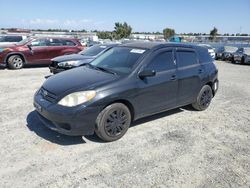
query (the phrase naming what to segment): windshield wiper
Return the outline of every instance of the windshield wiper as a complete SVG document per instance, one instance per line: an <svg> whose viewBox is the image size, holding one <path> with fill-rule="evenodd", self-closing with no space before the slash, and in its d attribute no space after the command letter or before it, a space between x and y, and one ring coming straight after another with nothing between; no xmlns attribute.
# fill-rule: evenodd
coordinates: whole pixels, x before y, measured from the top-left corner
<svg viewBox="0 0 250 188"><path fill-rule="evenodd" d="M79 66L88 66L93 69L98 70L109 73L114 74L118 74L114 72L109 69L102 67L96 66L89 63L84 63Z"/></svg>
<svg viewBox="0 0 250 188"><path fill-rule="evenodd" d="M96 66L95 65L96 69L103 71L104 72L105 72L113 74L117 74L116 73L107 68Z"/></svg>

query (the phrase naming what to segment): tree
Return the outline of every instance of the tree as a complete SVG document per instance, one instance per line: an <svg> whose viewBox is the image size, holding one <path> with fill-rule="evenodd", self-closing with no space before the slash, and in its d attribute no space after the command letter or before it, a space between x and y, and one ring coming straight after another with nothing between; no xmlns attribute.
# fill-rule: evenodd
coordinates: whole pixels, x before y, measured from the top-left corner
<svg viewBox="0 0 250 188"><path fill-rule="evenodd" d="M165 28L163 31L164 39L168 39L173 36L175 35L175 30L170 28Z"/></svg>
<svg viewBox="0 0 250 188"><path fill-rule="evenodd" d="M105 39L112 39L112 35L111 32L105 31L99 31L101 32L97 32L97 34L98 38Z"/></svg>
<svg viewBox="0 0 250 188"><path fill-rule="evenodd" d="M218 30L215 26L210 32L210 40L214 41L216 37L218 34Z"/></svg>
<svg viewBox="0 0 250 188"><path fill-rule="evenodd" d="M129 37L132 31L132 27L125 22L123 24L118 22L116 22L115 25L114 29L115 38L119 40L120 39Z"/></svg>

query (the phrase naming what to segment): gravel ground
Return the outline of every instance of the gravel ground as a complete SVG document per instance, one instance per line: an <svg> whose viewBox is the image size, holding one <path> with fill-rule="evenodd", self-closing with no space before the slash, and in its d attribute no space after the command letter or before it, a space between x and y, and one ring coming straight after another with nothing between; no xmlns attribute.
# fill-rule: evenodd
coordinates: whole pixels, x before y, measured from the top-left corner
<svg viewBox="0 0 250 188"><path fill-rule="evenodd" d="M250 83L250 66L235 65L222 62L216 62L219 69L220 88L209 109L203 112L194 111L189 107L180 108L142 119L134 123L122 139L111 143L104 143L94 136L84 137L70 137L58 134L44 127L35 115L32 101L34 93L44 81L44 76L48 75L48 68L28 68L16 71L6 70L0 70L0 122L1 126L0 133L0 187L109 187L226 187L250 187Z"/></svg>

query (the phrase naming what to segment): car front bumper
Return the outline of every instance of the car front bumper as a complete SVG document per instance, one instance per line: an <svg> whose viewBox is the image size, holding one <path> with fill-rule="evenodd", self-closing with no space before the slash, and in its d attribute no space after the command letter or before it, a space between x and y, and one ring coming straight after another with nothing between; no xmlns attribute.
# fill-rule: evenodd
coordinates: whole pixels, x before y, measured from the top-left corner
<svg viewBox="0 0 250 188"><path fill-rule="evenodd" d="M54 74L56 74L64 71L67 70L74 68L76 67L64 67L66 68L62 67L57 67L49 66L50 72Z"/></svg>
<svg viewBox="0 0 250 188"><path fill-rule="evenodd" d="M0 68L6 68L7 67L6 63L0 63Z"/></svg>
<svg viewBox="0 0 250 188"><path fill-rule="evenodd" d="M34 106L36 109L39 118L44 125L52 130L56 131L63 134L73 136L91 135L94 133L95 127L95 122L97 117L99 113L99 108L97 107L88 107L84 106L72 107L64 107L57 104L54 104L44 99L39 93L34 96Z"/></svg>

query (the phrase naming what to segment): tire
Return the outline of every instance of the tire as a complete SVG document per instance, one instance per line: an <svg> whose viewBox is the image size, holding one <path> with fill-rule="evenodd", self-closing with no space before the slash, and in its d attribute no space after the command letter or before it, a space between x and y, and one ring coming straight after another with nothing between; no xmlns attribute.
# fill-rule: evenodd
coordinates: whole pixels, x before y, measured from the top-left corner
<svg viewBox="0 0 250 188"><path fill-rule="evenodd" d="M222 53L221 60L224 61L225 61L224 53L223 55Z"/></svg>
<svg viewBox="0 0 250 188"><path fill-rule="evenodd" d="M113 141L120 139L127 131L131 123L131 115L130 111L127 106L121 103L115 103L108 106L100 112L96 120L96 128L95 132L99 138L100 138L104 141L110 142Z"/></svg>
<svg viewBox="0 0 250 188"><path fill-rule="evenodd" d="M244 65L245 64L245 60L244 55L241 59L241 64Z"/></svg>
<svg viewBox="0 0 250 188"><path fill-rule="evenodd" d="M198 95L195 103L192 104L193 108L199 111L201 111L206 110L209 106L213 97L213 93L211 87L208 85L204 85L206 86L203 86Z"/></svg>
<svg viewBox="0 0 250 188"><path fill-rule="evenodd" d="M19 69L23 68L24 64L23 58L19 55L13 55L9 57L8 60L8 67L11 69Z"/></svg>
<svg viewBox="0 0 250 188"><path fill-rule="evenodd" d="M235 64L235 61L233 56L231 62L233 64Z"/></svg>

